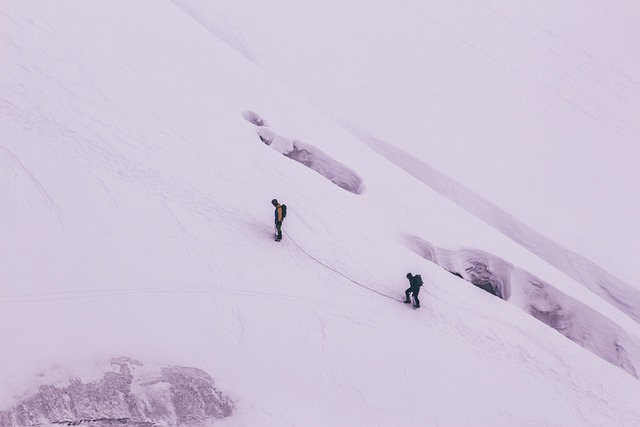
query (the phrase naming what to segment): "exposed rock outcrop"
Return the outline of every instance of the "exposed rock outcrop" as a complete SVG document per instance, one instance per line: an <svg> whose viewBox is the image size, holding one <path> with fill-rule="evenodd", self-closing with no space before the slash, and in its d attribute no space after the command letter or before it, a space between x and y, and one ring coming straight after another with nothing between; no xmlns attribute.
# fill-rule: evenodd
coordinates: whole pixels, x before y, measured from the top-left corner
<svg viewBox="0 0 640 427"><path fill-rule="evenodd" d="M232 401L215 388L213 379L204 371L194 368L170 366L153 369L144 368L140 362L129 358L121 357L110 360L114 371L105 372L101 379L85 383L77 378L72 378L67 386L44 385L6 411L0 411L0 427L9 427L43 425L71 425L94 426L121 425L142 427L155 425L180 426L208 425L219 419L231 416L233 409Z"/></svg>

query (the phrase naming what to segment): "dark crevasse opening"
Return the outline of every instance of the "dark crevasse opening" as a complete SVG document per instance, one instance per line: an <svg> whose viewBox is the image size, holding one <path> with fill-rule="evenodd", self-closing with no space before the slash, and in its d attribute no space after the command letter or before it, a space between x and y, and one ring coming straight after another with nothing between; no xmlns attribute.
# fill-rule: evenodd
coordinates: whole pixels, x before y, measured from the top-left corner
<svg viewBox="0 0 640 427"><path fill-rule="evenodd" d="M265 144L286 157L299 163L305 166L321 175L337 186L354 194L361 194L364 190L364 186L362 178L349 167L339 162L321 150L314 146L300 141L283 137L264 127L259 126L257 132L259 139ZM255 120L248 120L254 124Z"/></svg>
<svg viewBox="0 0 640 427"><path fill-rule="evenodd" d="M612 320L577 299L567 295L554 286L492 254L477 249L465 248L454 250L439 248L416 236L408 236L407 247L417 254L438 265L452 274L501 299L515 305L528 314L557 331L565 337L610 363L621 368L638 379L637 367L640 362L640 342Z"/></svg>

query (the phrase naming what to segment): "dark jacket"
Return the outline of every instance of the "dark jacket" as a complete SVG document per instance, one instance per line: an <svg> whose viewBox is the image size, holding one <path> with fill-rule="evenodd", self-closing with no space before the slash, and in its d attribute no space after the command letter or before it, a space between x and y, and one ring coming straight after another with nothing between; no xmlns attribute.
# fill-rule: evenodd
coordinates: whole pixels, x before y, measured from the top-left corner
<svg viewBox="0 0 640 427"><path fill-rule="evenodd" d="M412 292L419 292L420 288L423 284L423 283L422 279L420 275L413 275L409 277L408 278L408 279L410 283L410 288Z"/></svg>

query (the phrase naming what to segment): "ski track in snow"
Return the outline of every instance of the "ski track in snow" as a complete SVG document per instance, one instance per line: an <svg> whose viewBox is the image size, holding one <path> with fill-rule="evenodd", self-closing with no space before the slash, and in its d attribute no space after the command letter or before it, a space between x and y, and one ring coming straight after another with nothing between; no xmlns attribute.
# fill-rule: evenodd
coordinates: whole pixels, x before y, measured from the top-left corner
<svg viewBox="0 0 640 427"><path fill-rule="evenodd" d="M32 187L44 202L48 210L54 213L60 226L63 227L61 210L51 196L50 196L45 187L35 176L20 160L18 156L8 149L0 145L0 149L5 155L0 154L0 161L6 165L6 170L12 170L14 174L14 177L6 179L10 182L14 182L14 192L17 193L22 193L23 189L18 190L15 186L15 182L25 181L30 182ZM19 176L22 175L23 179Z"/></svg>
<svg viewBox="0 0 640 427"><path fill-rule="evenodd" d="M32 304L61 301L105 298L127 296L139 296L151 294L204 294L208 295L253 298L276 300L296 304L305 303L309 308L313 308L313 304L321 304L309 297L254 291L241 290L219 286L190 286L168 287L146 287L132 287L124 289L69 291L54 293L38 293L30 295L23 294L19 295L6 295L0 296L0 304ZM312 264L317 264L346 280L350 286L393 300L397 300L397 298L362 284L311 255L296 243L285 230L286 237L290 240L291 248L304 256ZM210 272L213 268L211 264L205 261L203 257L198 255L198 259L208 267ZM199 240L187 235L187 231L183 230L188 240ZM285 241L282 245L289 245Z"/></svg>
<svg viewBox="0 0 640 427"><path fill-rule="evenodd" d="M152 287L85 291L50 293L39 293L31 295L5 295L0 298L0 304L35 304L45 302L50 302L71 300L96 299L108 297L129 296L138 296L150 294L201 294L227 296L233 296L266 299L275 299L287 302L296 303L312 301L311 298L306 298L289 295L265 293L261 292L237 290L228 288L198 287L185 286L181 287Z"/></svg>

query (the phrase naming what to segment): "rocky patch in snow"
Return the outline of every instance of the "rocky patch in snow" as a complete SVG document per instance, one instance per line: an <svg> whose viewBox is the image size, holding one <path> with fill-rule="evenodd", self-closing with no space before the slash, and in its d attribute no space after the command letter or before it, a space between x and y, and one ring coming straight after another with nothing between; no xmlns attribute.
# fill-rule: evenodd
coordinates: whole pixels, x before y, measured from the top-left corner
<svg viewBox="0 0 640 427"><path fill-rule="evenodd" d="M0 411L0 427L8 427L42 425L65 425L98 426L121 425L141 427L154 425L177 426L204 426L231 415L234 408L232 401L215 388L213 379L207 373L195 368L167 366L154 369L146 368L139 362L130 358L120 357L111 360L111 370L103 373L102 378L87 382L71 377L68 384L44 384L5 411Z"/></svg>
<svg viewBox="0 0 640 427"><path fill-rule="evenodd" d="M241 112L243 118L249 122L256 126L263 127L268 127L269 125L264 118L263 118L258 114L252 111L248 110Z"/></svg>

